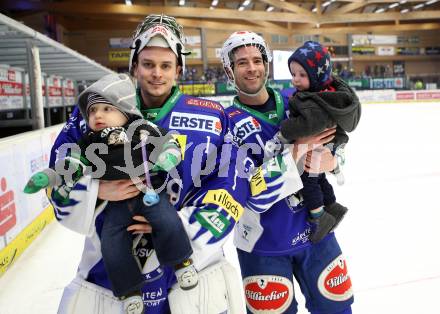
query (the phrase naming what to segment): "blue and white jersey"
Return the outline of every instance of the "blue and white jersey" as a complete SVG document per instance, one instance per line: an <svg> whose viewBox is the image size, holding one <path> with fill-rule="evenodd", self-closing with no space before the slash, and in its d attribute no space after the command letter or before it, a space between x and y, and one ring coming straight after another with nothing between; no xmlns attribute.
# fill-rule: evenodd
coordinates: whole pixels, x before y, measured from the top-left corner
<svg viewBox="0 0 440 314"><path fill-rule="evenodd" d="M275 100L276 109L263 113L259 112L240 103L236 96L233 105L225 110L230 120L230 127L235 142L240 146L249 145L257 147L253 154L249 154L248 158L252 159L253 166L262 169L266 169L266 174L259 184L258 188L254 186L257 181L251 182L251 190L254 200L261 193L267 192L269 187L266 183L275 173L270 169L279 168L284 172L291 171L296 180L291 178L278 187L289 192L282 191L285 197L263 211L254 205L253 199L248 200L243 217L239 222L235 231L234 240L237 247L245 251L263 255L284 255L302 249L310 244L308 237L310 233L310 226L307 220L308 211L302 204L300 195L296 193L302 187L296 167L287 167L290 153L284 152L277 155L277 151L281 146L275 134L279 131L279 123L288 117L288 97L272 89L268 88L269 95Z"/></svg>
<svg viewBox="0 0 440 314"><path fill-rule="evenodd" d="M244 211L243 207L247 200L253 200L257 207L263 210L283 196L276 192L264 197L265 193L260 193L257 198L253 199L249 183L249 174L236 167L238 148L231 136L228 117L220 103L184 95L175 87L170 97L161 108L141 110L145 118L166 129L177 132L174 136L181 146L183 159L176 169L170 171L166 188L176 207L190 239L194 251L192 258L197 269L201 270L207 266L218 261L223 255L222 247ZM99 181L87 175L79 180L70 193L68 202L58 202L52 195L52 190L48 190L48 194L54 206L55 216L60 223L74 231L86 235L84 251L78 270L78 277L108 289L110 285L103 264L100 245L100 238L106 202L97 203ZM147 313L163 313L167 308L167 291L176 280L170 268L160 266L148 235L139 240L134 250L143 267L143 272L148 282L143 288L143 297ZM51 152L50 166L54 166L61 145L65 143L77 143L86 131L86 125L76 107L56 141Z"/></svg>

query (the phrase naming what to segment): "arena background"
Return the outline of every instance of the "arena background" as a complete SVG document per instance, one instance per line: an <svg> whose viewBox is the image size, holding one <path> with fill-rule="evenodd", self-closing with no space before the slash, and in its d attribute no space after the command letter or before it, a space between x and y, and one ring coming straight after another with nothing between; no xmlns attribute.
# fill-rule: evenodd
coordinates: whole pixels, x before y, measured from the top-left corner
<svg viewBox="0 0 440 314"><path fill-rule="evenodd" d="M270 85L280 89L290 88L290 83L284 70L285 56L307 40L317 40L332 48L335 72L356 88L363 105L363 116L359 127L352 135L347 149L346 184L340 187L335 184L338 199L350 208L350 213L337 232L349 264L356 300L353 308L355 313L438 313L436 293L440 288L440 253L435 248L435 241L440 238L438 224L440 213L436 195L440 182L440 172L438 136L440 132L440 56L440 2L419 0L413 1L370 0L334 1L281 1L277 0L243 1L139 1L103 1L0 1L0 138L0 229L0 313L55 313L63 287L73 278L82 247L82 238L54 223L51 209L44 193L28 196L21 192L27 178L47 165L50 147L73 106L78 92L105 73L127 71L129 38L136 24L148 13L163 13L175 16L184 26L188 45L193 53L186 72L178 84L185 93L216 99L226 106L230 104L234 91L226 84L218 56L221 45L231 32L244 29L258 32L266 38L275 55ZM33 79L34 49L39 49L40 80ZM34 109L37 96L43 99L43 129ZM227 257L239 268L232 242L226 246ZM41 82L41 96L32 87L36 80ZM300 313L306 312L302 303Z"/></svg>

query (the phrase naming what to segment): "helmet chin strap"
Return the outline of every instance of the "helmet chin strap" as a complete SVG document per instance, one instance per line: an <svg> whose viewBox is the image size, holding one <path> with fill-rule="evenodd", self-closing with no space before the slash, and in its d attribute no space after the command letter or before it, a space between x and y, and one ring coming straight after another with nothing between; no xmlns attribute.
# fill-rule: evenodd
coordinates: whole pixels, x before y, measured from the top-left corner
<svg viewBox="0 0 440 314"><path fill-rule="evenodd" d="M265 89L265 84L255 93L249 93L245 92L242 90L240 90L235 84L235 89L237 92L238 93L244 94L245 95L251 97L257 96L263 89L264 87Z"/></svg>

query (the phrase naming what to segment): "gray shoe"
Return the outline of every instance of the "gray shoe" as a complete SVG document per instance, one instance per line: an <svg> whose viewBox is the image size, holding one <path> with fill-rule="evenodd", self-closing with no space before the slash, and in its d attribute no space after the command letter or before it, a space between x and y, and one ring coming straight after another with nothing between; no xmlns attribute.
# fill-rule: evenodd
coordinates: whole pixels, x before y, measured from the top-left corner
<svg viewBox="0 0 440 314"><path fill-rule="evenodd" d="M325 211L323 211L322 215L316 218L310 219L309 220L312 230L311 229L311 234L309 238L312 243L316 243L320 241L329 233L333 230L333 226L337 223L334 217Z"/></svg>
<svg viewBox="0 0 440 314"><path fill-rule="evenodd" d="M348 208L336 202L334 203L324 207L324 210L329 213L329 214L335 218L335 224L332 229L331 231L333 231L339 224L342 220L346 214L348 210Z"/></svg>

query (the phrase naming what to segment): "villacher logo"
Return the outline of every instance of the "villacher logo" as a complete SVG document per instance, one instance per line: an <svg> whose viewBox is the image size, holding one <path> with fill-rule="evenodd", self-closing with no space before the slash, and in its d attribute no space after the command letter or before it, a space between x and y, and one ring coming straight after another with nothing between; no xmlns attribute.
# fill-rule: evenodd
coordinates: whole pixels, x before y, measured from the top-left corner
<svg viewBox="0 0 440 314"><path fill-rule="evenodd" d="M291 282L285 277L277 276L262 275L260 276L252 276L244 278L244 285L246 302L249 309L254 313L282 313L287 310L291 303L293 298L293 287Z"/></svg>
<svg viewBox="0 0 440 314"><path fill-rule="evenodd" d="M318 282L318 287L322 295L327 298L331 300L338 301L343 301L347 300L352 297L353 294L351 280L347 270L346 262L342 255L340 255L329 264L322 272L319 277Z"/></svg>

